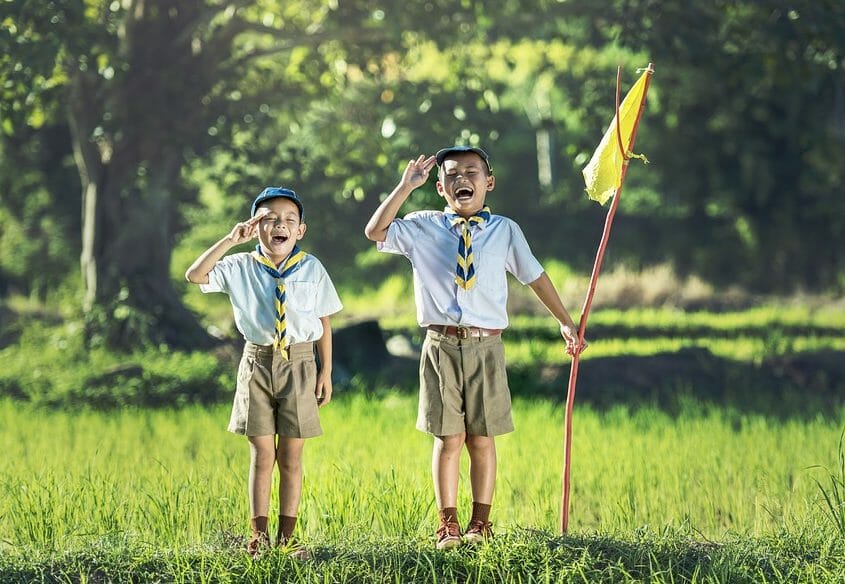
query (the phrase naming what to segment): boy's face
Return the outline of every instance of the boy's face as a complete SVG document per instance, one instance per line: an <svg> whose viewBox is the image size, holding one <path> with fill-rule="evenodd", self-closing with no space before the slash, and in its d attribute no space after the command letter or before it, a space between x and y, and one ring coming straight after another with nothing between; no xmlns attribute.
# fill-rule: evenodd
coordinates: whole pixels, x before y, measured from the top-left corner
<svg viewBox="0 0 845 584"><path fill-rule="evenodd" d="M255 214L263 214L258 224L259 240L263 251L266 256L277 264L287 257L297 242L303 238L306 230L306 224L300 220L299 209L293 201L285 198L275 198L262 203ZM264 207L268 211L262 211Z"/></svg>
<svg viewBox="0 0 845 584"><path fill-rule="evenodd" d="M473 152L450 153L443 161L440 169L436 186L438 192L446 201L453 212L464 217L469 217L481 210L485 203L486 194L495 187L495 177L489 174L487 166L483 159Z"/></svg>

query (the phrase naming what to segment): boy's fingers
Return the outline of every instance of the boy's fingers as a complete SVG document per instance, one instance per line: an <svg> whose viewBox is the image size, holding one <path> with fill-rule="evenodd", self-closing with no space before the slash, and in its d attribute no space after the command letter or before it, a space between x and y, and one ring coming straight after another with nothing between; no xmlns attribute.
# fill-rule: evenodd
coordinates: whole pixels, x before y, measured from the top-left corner
<svg viewBox="0 0 845 584"><path fill-rule="evenodd" d="M332 392L324 387L321 392L319 388L315 392L317 399L318 407L323 407L331 401L331 396Z"/></svg>
<svg viewBox="0 0 845 584"><path fill-rule="evenodd" d="M256 213L257 214L246 221L245 224L252 226L256 225L261 219L265 214L269 213L269 209L265 207L261 207Z"/></svg>

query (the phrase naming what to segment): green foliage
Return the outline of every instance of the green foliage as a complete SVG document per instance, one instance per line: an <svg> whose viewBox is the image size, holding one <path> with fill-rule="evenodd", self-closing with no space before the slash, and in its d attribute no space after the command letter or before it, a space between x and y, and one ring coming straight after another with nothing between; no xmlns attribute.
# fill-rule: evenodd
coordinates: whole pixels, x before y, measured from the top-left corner
<svg viewBox="0 0 845 584"><path fill-rule="evenodd" d="M75 172L65 150L67 143L66 131L59 127L50 126L40 129L43 139L36 139L27 131L5 140L0 139L0 265L0 297L13 292L36 296L43 299L56 288L75 280L80 245L79 238L80 200ZM54 192L62 193L61 197L52 197Z"/></svg>
<svg viewBox="0 0 845 584"><path fill-rule="evenodd" d="M670 262L681 279L695 274L700 288L732 284L763 291L842 290L843 203L837 192L845 162L845 133L841 103L845 18L841 3L802 1L783 8L749 1L700 4L641 1L504 2L494 13L470 2L389 3L245 2L233 6L202 0L183 1L178 8L157 0L137 10L118 2L6 2L0 25L0 106L3 122L0 186L3 229L0 256L0 288L42 295L69 260L83 254L97 281L81 280L89 304L108 304L127 282L133 310L151 315L150 330L179 320L167 273L182 274L188 262L242 217L250 199L266 184L287 184L302 193L309 211L309 248L322 258L335 278L355 289L405 267L368 261L372 248L360 231L381 197L392 189L407 158L454 142L483 145L492 152L498 187L489 197L493 210L519 220L538 256L557 258L582 275L590 268L605 211L583 198L580 171L612 117L615 66L623 66L623 90L634 81L636 68L654 60L656 72L636 149L646 152L654 164L629 174L607 264L639 269ZM432 181L411 198L404 211L441 205ZM186 231L175 259L169 253ZM82 191L97 194L83 206Z"/></svg>
<svg viewBox="0 0 845 584"><path fill-rule="evenodd" d="M403 275L396 273L384 277L370 287L349 286L341 287L339 293L344 301L344 312L348 315L354 315L355 319L364 318L388 319L397 315L406 315L408 311L408 303L413 294L413 287L411 281Z"/></svg>
<svg viewBox="0 0 845 584"><path fill-rule="evenodd" d="M217 402L234 387L234 367L210 353L173 352L165 347L151 347L126 354L115 354L103 348L86 349L83 340L83 326L78 320L59 325L33 322L22 330L16 344L0 350L4 366L0 376L0 393L28 401L38 406L107 409L129 406L170 407L196 403Z"/></svg>
<svg viewBox="0 0 845 584"><path fill-rule="evenodd" d="M675 261L683 269L690 269L719 284L737 282L761 289L819 288L833 286L843 267L830 250L841 246L842 224L830 216L842 216L842 198L835 195L845 164L845 127L840 98L845 57L845 8L836 1L805 1L777 7L754 2L671 3L655 11L651 2L624 2L626 14L619 37L625 46L648 46L651 58L658 64L656 85L668 89L661 94L661 114L647 120L650 157L661 164L659 189L666 204L679 212ZM708 234L706 248L698 245L705 230ZM649 137L666 136L653 143Z"/></svg>

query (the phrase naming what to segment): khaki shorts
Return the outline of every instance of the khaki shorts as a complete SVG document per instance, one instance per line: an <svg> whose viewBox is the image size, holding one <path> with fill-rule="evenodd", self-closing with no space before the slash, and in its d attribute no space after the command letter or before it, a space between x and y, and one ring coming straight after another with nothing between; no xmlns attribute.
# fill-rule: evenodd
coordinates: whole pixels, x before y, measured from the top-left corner
<svg viewBox="0 0 845 584"><path fill-rule="evenodd" d="M492 436L508 433L514 430L511 412L511 399L507 379L503 344L501 336L473 337L463 340L428 329L423 345L420 366L420 395L416 429L438 436L447 436L466 432L471 435Z"/></svg>
<svg viewBox="0 0 845 584"><path fill-rule="evenodd" d="M295 438L307 438L322 435L315 392L317 380L316 362L312 342L292 344L288 347L290 359L286 360L271 347L246 342L238 371L237 388L228 429L231 432L249 436L278 435Z"/></svg>

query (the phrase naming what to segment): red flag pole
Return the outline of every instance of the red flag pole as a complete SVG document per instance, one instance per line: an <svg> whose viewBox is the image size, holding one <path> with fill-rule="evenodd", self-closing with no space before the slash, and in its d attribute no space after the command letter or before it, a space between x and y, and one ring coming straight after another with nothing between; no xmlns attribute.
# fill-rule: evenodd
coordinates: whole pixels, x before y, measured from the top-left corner
<svg viewBox="0 0 845 584"><path fill-rule="evenodd" d="M587 321L609 237L629 163L630 155L634 145L640 120L644 109L650 78L654 71L653 64L649 63L647 70L648 76L645 81L642 100L632 130L630 142L626 151L622 147L619 114L620 98L621 66L617 70L616 101L615 108L618 140L623 159L619 186L614 195L613 200L607 215L602 236L595 259L588 292L582 310L579 322L579 346L583 343ZM561 533L567 533L570 497L570 481L572 422L572 416L580 353L577 349L572 358L568 387L565 414L565 431L563 475L562 480Z"/></svg>

